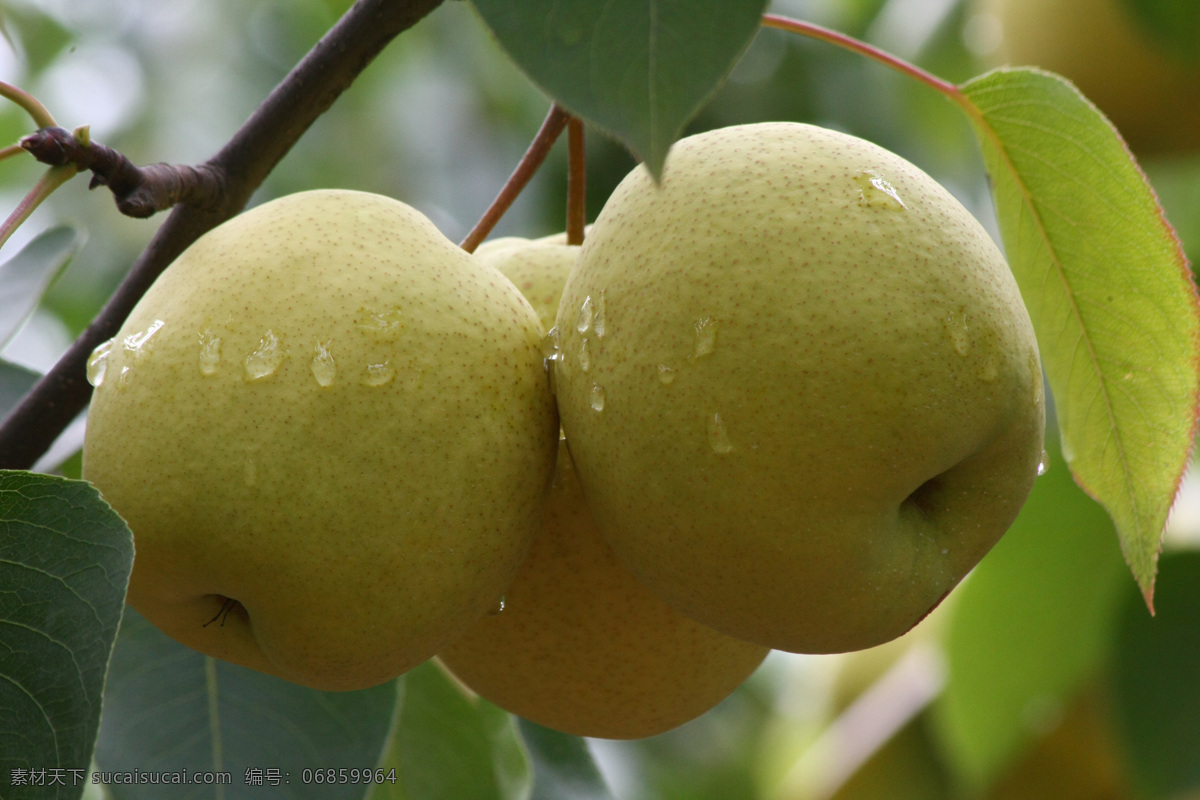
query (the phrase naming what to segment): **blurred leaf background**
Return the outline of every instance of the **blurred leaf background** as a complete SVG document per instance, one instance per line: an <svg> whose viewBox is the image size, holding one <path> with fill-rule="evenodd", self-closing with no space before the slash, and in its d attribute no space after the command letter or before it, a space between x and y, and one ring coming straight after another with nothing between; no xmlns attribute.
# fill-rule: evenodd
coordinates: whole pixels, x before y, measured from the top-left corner
<svg viewBox="0 0 1200 800"><path fill-rule="evenodd" d="M1115 535L1104 512L1075 487L1055 456L1015 529L940 611L899 642L845 657L774 654L740 690L706 716L667 734L638 742L587 741L613 796L620 800L994 797L1181 798L1200 790L1200 717L1182 713L1200 706L1195 626L1200 596L1192 552L1200 524L1195 488L1187 483L1172 519L1163 565L1158 621L1137 606L1135 586L1120 564ZM89 124L94 139L117 148L136 162L199 162L216 151L277 82L350 4L343 0L0 0L0 78L33 92L67 128ZM393 44L302 140L270 177L254 202L310 187L345 187L392 195L422 210L453 240L461 239L491 201L539 126L550 103L504 56L466 2L448 2ZM791 120L818 123L867 138L913 161L949 188L994 233L994 218L983 163L965 116L935 92L860 57L777 31L761 31L725 84L688 127L688 132L744 122ZM46 229L67 224L86 233L86 242L2 357L7 362L44 372L91 319L160 223L122 218L106 194L77 179L58 191L3 249L6 260ZM775 0L770 11L820 23L869 41L958 83L981 73L995 44L995 25L972 4L953 0ZM1143 164L1191 258L1200 255L1200 156L1147 157ZM564 227L566 154L562 143L493 235L542 236ZM467 713L460 694L424 671L405 688L409 719L462 719L505 738L516 734L489 709ZM619 144L592 130L588 138L589 219L635 161ZM13 208L42 169L28 158L0 163L0 209ZM479 796L523 796L529 781L486 770ZM504 750L469 732L415 728L402 734L436 752L427 735ZM8 104L0 105L0 143L30 132L27 117ZM524 776L543 757L512 744L500 758ZM1173 750L1156 747L1150 710L1170 716ZM1076 794L1028 776L1074 775ZM62 472L77 478L78 462L66 447ZM1159 642L1166 626L1180 635Z"/></svg>

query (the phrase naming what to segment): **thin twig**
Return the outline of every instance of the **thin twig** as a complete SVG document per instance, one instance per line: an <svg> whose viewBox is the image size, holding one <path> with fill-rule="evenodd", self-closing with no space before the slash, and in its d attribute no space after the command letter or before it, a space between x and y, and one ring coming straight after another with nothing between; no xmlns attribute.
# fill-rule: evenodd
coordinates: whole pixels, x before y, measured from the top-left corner
<svg viewBox="0 0 1200 800"><path fill-rule="evenodd" d="M87 404L92 390L86 379L86 362L94 347L113 337L136 303L162 271L199 236L238 213L264 179L314 121L324 112L391 40L435 9L443 0L359 0L280 83L216 156L204 164L222 183L222 199L219 206L208 210L180 204L169 214L105 308L63 356L0 424L0 468L29 469Z"/></svg>
<svg viewBox="0 0 1200 800"><path fill-rule="evenodd" d="M961 90L955 85L879 48L839 32L810 23L774 14L765 14L762 19L763 27L779 29L827 42L867 57L917 80L935 89L961 105L965 100Z"/></svg>
<svg viewBox="0 0 1200 800"><path fill-rule="evenodd" d="M586 218L586 167L584 122L573 115L568 122L568 180L566 229L567 243L571 245L582 245L585 236Z"/></svg>
<svg viewBox="0 0 1200 800"><path fill-rule="evenodd" d="M473 252L486 238L544 161L554 143L567 125L568 115L560 106L554 103L530 146L491 205L474 227L459 245L468 252Z"/></svg>
<svg viewBox="0 0 1200 800"><path fill-rule="evenodd" d="M47 170L4 222L0 224L0 249L4 245L12 234L52 192L76 174L76 168L72 165L52 166Z"/></svg>

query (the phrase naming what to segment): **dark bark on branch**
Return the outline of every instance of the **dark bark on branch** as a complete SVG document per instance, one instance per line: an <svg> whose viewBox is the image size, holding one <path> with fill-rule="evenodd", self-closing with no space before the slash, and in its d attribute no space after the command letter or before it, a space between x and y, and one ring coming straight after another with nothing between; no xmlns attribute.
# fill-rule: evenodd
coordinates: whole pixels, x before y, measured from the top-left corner
<svg viewBox="0 0 1200 800"><path fill-rule="evenodd" d="M86 362L93 349L116 334L129 312L161 272L199 236L242 210L257 187L314 121L319 118L389 42L437 7L443 0L359 0L264 101L219 153L195 169L210 173L223 190L213 203L204 207L178 204L167 218L105 308L53 368L0 424L0 468L29 469L88 402L92 389L86 378Z"/></svg>
<svg viewBox="0 0 1200 800"><path fill-rule="evenodd" d="M197 166L157 164L139 168L118 151L98 143L83 143L67 130L55 127L42 129L22 139L21 146L41 162L53 166L73 164L81 171L93 171L90 187L107 186L113 193L118 209L127 216L144 218L179 204L191 205L201 209L211 209L219 207L223 193L222 174L205 165Z"/></svg>

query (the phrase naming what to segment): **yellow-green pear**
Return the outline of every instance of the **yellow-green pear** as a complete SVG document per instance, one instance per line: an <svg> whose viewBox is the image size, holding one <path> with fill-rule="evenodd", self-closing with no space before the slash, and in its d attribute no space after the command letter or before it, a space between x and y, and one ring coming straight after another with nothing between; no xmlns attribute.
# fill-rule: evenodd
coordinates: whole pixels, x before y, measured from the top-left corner
<svg viewBox="0 0 1200 800"><path fill-rule="evenodd" d="M534 309L545 331L553 327L563 287L579 250L579 246L567 245L564 235L559 242L557 236L541 240L531 240L519 237L502 237L482 243L475 251L476 257L491 265L507 277L518 288Z"/></svg>
<svg viewBox="0 0 1200 800"><path fill-rule="evenodd" d="M166 634L199 651L315 688L334 690L362 688L390 679L432 656L492 607L510 582L538 528L555 458L558 422L545 374L538 317L509 280L450 242L422 214L395 200L358 191L313 191L274 200L236 217L200 238L154 283L109 346L94 355L90 375L96 386L85 441L84 474L130 524L137 548L127 601Z"/></svg>
<svg viewBox="0 0 1200 800"><path fill-rule="evenodd" d="M764 123L720 129L680 140L669 153L661 185L641 166L621 182L598 216L565 287L558 315L557 397L562 423L587 501L611 547L635 576L682 612L731 636L794 652L841 652L874 646L903 634L941 601L1008 528L1034 484L1042 451L1044 407L1039 356L1029 317L1005 260L980 224L937 182L897 155L853 136L798 123Z"/></svg>
<svg viewBox="0 0 1200 800"><path fill-rule="evenodd" d="M505 596L503 610L478 621L466 634L440 653L440 660L473 691L509 711L546 726L577 735L619 739L642 738L667 731L706 712L738 687L759 666L769 649L725 636L685 617L641 584L621 565L599 533L582 492L565 444L560 443L556 473L543 518L541 531ZM560 293L579 248L526 240L498 240L482 245L475 253L494 265L524 291L539 315L553 319Z"/></svg>
<svg viewBox="0 0 1200 800"><path fill-rule="evenodd" d="M977 0L975 7L978 27L997 30L995 46L982 55L990 65L1034 66L1057 73L1070 80L1111 119L1139 156L1193 150L1200 146L1200 60L1189 61L1170 52L1130 10L1128 0Z"/></svg>

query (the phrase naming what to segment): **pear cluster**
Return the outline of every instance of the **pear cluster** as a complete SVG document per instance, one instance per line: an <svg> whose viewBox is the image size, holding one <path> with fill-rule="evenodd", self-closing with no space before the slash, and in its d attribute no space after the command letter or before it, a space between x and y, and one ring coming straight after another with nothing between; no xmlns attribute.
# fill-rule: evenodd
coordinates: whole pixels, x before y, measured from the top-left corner
<svg viewBox="0 0 1200 800"><path fill-rule="evenodd" d="M263 204L201 237L159 278L109 345L94 354L84 473L131 525L137 546L128 602L164 632L199 651L319 689L355 689L383 682L434 656L472 690L507 710L572 734L617 738L652 736L701 715L743 683L771 649L816 653L863 649L897 638L933 609L1008 528L1033 484L1042 452L1044 406L1037 348L1026 311L1003 258L979 223L936 182L899 157L859 139L804 124L771 123L722 129L679 141L658 183L641 166L621 182L580 247L551 240L499 239L468 255L398 200L358 192L310 191Z"/></svg>

